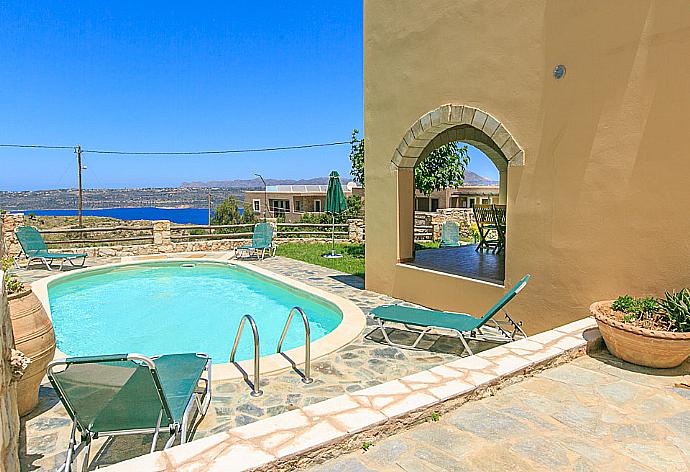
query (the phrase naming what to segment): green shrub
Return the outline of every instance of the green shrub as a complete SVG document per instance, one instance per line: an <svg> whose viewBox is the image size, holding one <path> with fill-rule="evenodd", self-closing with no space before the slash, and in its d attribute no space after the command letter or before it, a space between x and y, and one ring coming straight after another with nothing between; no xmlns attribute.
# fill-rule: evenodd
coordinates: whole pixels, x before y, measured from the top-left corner
<svg viewBox="0 0 690 472"><path fill-rule="evenodd" d="M625 313L630 313L635 305L635 299L628 295L624 295L626 296L621 296L616 299L612 304L612 309Z"/></svg>
<svg viewBox="0 0 690 472"><path fill-rule="evenodd" d="M359 195L354 195L354 194L347 197L346 201L348 207L344 215L348 218L363 218L365 215L364 202L363 198Z"/></svg>
<svg viewBox="0 0 690 472"><path fill-rule="evenodd" d="M690 290L684 288L678 292L669 293L668 291L665 291L665 298L659 298L658 303L662 311L668 319L673 331L682 332L690 332Z"/></svg>
<svg viewBox="0 0 690 472"><path fill-rule="evenodd" d="M0 260L0 267L4 272L4 283L8 294L16 293L21 290L23 285L17 278L10 274L9 269L14 265L14 259L11 257L6 257Z"/></svg>
<svg viewBox="0 0 690 472"><path fill-rule="evenodd" d="M470 234L475 244L479 242L480 238L480 235L479 231L478 226L476 223L472 223L470 227Z"/></svg>
<svg viewBox="0 0 690 472"><path fill-rule="evenodd" d="M630 320L653 314L659 311L659 305L654 297L649 297L635 298L628 295L617 298L612 304L612 309L625 313L629 318Z"/></svg>

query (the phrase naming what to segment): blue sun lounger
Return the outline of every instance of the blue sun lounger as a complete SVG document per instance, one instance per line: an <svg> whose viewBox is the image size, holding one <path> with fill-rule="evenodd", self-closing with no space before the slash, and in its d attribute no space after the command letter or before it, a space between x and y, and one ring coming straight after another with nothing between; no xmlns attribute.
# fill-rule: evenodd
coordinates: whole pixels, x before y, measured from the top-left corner
<svg viewBox="0 0 690 472"><path fill-rule="evenodd" d="M236 253L238 258L244 252L248 258L253 253L255 253L257 257L263 260L267 251L271 255L275 256L276 247L273 240L274 238L273 226L269 223L256 223L253 231L252 244L240 246L236 248Z"/></svg>
<svg viewBox="0 0 690 472"><path fill-rule="evenodd" d="M456 247L461 246L460 242L459 227L457 223L453 221L445 221L442 226L441 238L440 247Z"/></svg>
<svg viewBox="0 0 690 472"><path fill-rule="evenodd" d="M472 339L513 341L518 336L527 337L522 328L522 322L515 322L503 308L526 286L530 276L526 275L479 319L466 314L439 311L395 305L386 305L375 308L371 313L371 317L376 320L386 342L393 346L411 349L416 349L423 336L432 330L447 330L457 334L469 354L474 355L465 338L467 336ZM385 328L387 321L402 324L412 331L419 332L419 336L412 345L406 345L395 343L391 341ZM490 323L498 332L500 336L496 337L482 333L481 328ZM497 321L493 319L496 314L503 309L506 321Z"/></svg>
<svg viewBox="0 0 690 472"><path fill-rule="evenodd" d="M29 226L20 226L15 230L15 234L27 259L27 269L33 260L41 260L48 270L52 270L51 263L54 260L60 260L60 265L59 270L61 270L65 261L76 267L83 267L87 256L85 253L50 253L43 238L36 228ZM82 258L81 265L74 264L74 260Z"/></svg>

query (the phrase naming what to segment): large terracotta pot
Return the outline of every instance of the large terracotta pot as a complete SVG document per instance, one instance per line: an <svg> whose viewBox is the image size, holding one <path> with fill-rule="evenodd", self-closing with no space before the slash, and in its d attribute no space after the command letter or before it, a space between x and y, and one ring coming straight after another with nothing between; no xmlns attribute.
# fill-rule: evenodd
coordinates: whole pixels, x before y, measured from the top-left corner
<svg viewBox="0 0 690 472"><path fill-rule="evenodd" d="M29 288L8 296L11 320L16 348L21 351L30 358L31 362L17 385L18 409L20 416L25 415L35 408L38 402L38 395L40 383L45 374L47 365L53 358L56 346L56 342L52 323L41 303Z"/></svg>
<svg viewBox="0 0 690 472"><path fill-rule="evenodd" d="M600 331L608 349L613 355L633 364L655 368L671 368L682 364L690 354L690 332L682 333L652 330L633 326L619 321L605 313L602 308L610 308L613 300L593 303L590 307L590 311L596 320Z"/></svg>

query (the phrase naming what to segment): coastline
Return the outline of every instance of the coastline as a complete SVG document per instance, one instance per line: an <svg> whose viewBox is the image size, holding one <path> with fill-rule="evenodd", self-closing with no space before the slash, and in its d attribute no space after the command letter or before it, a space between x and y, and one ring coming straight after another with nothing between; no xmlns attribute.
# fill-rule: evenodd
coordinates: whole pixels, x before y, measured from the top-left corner
<svg viewBox="0 0 690 472"><path fill-rule="evenodd" d="M124 207L102 208L89 208L83 210L83 217L99 217L108 218L125 221L145 221L168 220L175 224L190 224L205 225L209 223L209 215L208 208L201 208L185 206L181 207L157 207L147 206L145 207ZM11 213L21 213L25 215L33 214L36 217L77 217L77 209L66 209L42 209L10 210Z"/></svg>
<svg viewBox="0 0 690 472"><path fill-rule="evenodd" d="M149 209L172 210L186 209L205 210L209 209L205 207L196 207L188 205L184 205L180 206L121 206L88 208L84 208L83 211L98 211L111 210L134 209ZM76 212L78 208L53 208L31 209L25 210L9 208L5 210L12 213L22 213L26 214L31 212L40 211L72 211Z"/></svg>

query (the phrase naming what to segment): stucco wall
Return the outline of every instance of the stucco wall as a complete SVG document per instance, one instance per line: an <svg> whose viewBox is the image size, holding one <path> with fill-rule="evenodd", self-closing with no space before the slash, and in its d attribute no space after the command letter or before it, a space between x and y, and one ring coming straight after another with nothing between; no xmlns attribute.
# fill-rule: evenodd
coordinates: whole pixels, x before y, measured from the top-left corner
<svg viewBox="0 0 690 472"><path fill-rule="evenodd" d="M19 470L18 453L19 427L20 429L16 398L16 384L12 380L12 372L10 364L11 350L14 346L12 330L4 284L4 273L0 270L0 352L1 356L0 361L0 471L7 472L14 472Z"/></svg>
<svg viewBox="0 0 690 472"><path fill-rule="evenodd" d="M407 243L397 230L407 195L409 175L399 179L390 157L411 125L424 114L446 103L472 106L488 112L501 122L525 151L524 166L508 167L508 237L506 255L506 285L514 284L525 272L534 275L528 286L512 304L512 309L532 333L585 316L590 302L624 293L641 294L690 285L690 252L687 179L690 163L685 137L690 124L690 92L687 85L690 60L690 3L682 0L633 1L503 0L365 1L365 93L367 256L367 288L437 308L482 312L503 292L502 288L446 276L425 273L396 265L399 246ZM557 63L567 66L566 76L557 82L551 72Z"/></svg>

